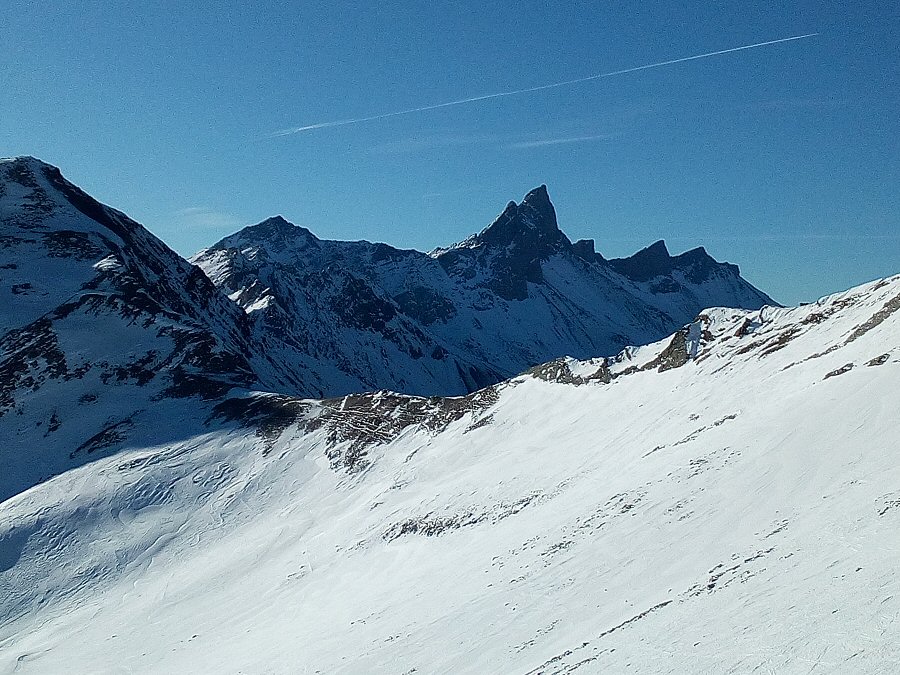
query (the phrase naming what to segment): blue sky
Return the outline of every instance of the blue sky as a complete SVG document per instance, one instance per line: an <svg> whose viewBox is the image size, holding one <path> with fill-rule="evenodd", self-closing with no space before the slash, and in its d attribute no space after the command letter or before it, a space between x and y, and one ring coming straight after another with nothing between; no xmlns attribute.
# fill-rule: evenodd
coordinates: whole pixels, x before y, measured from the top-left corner
<svg viewBox="0 0 900 675"><path fill-rule="evenodd" d="M703 244L717 259L738 263L747 278L781 302L807 300L900 270L900 10L897 3L651 2L334 2L13 2L0 5L0 155L32 154L61 167L66 176L103 201L128 213L186 256L241 227L277 213L325 238L368 239L424 250L458 240L486 225L511 200L546 182L563 228L572 239L592 236L607 257L627 255L662 237L674 253ZM820 36L542 91L356 124L275 137L277 129L355 118L538 85L810 32Z"/></svg>

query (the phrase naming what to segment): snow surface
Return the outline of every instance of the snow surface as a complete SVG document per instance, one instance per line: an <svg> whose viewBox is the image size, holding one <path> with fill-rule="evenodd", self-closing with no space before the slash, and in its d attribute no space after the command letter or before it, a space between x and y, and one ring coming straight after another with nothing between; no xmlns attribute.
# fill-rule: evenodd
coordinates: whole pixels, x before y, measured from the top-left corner
<svg viewBox="0 0 900 675"><path fill-rule="evenodd" d="M99 456L0 502L0 673L228 672L233 673L547 673L900 672L900 461L900 313L900 277L893 276L797 309L708 310L682 334L587 365L565 360L571 373L584 377L605 366L611 377L578 386L528 373L496 387L492 395L460 416L438 420L440 408L460 403L377 394L328 402L281 401L292 416L228 418L198 398L163 399L153 411L158 423L141 423ZM10 414L0 418L4 467L35 452L37 438ZM399 425L405 406L426 405L437 412L417 424ZM273 397L232 391L232 403L274 401ZM315 426L330 405L338 423Z"/></svg>

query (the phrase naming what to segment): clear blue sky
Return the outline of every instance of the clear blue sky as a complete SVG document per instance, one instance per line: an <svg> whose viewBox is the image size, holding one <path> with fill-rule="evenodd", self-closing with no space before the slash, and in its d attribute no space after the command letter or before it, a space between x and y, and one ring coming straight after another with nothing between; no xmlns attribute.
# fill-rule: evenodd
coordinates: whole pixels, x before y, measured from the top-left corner
<svg viewBox="0 0 900 675"><path fill-rule="evenodd" d="M241 227L277 213L325 238L377 240L422 251L460 239L486 225L509 201L546 182L563 228L571 238L593 237L604 256L622 256L663 237L674 253L702 244L718 259L738 263L747 278L782 302L799 302L900 270L900 2L558 2L165 2L11 2L0 4L0 155L32 154L61 167L65 175L97 197L137 219L186 256ZM563 80L818 30L817 37L517 96L279 137L271 133L289 127L376 114Z"/></svg>

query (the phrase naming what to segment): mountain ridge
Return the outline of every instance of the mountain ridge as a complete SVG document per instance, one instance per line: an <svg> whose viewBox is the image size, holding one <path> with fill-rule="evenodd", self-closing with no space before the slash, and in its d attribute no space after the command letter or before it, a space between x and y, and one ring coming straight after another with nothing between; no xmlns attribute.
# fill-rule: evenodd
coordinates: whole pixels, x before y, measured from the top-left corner
<svg viewBox="0 0 900 675"><path fill-rule="evenodd" d="M225 293L248 311L262 340L284 354L284 363L296 362L317 381L313 395L326 396L344 393L331 379L356 380L355 389L387 389L416 394L463 394L511 376L541 362L566 355L578 357L614 353L626 345L650 341L678 328L707 306L720 304L752 308L775 302L742 279L736 266L716 262L700 248L671 258L667 253L649 269L642 252L621 260L606 260L588 239L573 244L560 228L545 184L529 191L520 203L512 202L485 228L458 243L423 253L378 243L323 240L279 217L242 229L191 257ZM369 320L352 322L334 302L337 297L362 306L359 315L375 312ZM379 354L385 340L394 347L391 364ZM349 361L337 362L328 353L352 355ZM404 372L395 376L390 370L399 366Z"/></svg>
<svg viewBox="0 0 900 675"><path fill-rule="evenodd" d="M201 270L191 265L135 221L112 208L104 206L64 179L57 168L33 158L0 160L0 307L0 415L12 435L40 433L40 451L24 462L1 451L6 480L0 488L0 499L103 453L112 441L124 439L140 425L154 426L153 410L181 398L215 399L234 387L262 387L275 367L251 345L250 325L245 313L219 291Z"/></svg>

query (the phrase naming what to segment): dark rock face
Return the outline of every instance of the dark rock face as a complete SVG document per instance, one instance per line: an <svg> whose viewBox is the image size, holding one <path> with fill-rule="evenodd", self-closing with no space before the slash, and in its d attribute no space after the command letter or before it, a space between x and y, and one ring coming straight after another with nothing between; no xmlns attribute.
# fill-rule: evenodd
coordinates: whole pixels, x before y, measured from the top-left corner
<svg viewBox="0 0 900 675"><path fill-rule="evenodd" d="M719 263L709 255L703 247L698 247L676 257L676 268L684 271L686 276L691 282L699 284L709 280L717 270L721 270L736 277L740 276L739 266L728 263Z"/></svg>
<svg viewBox="0 0 900 675"><path fill-rule="evenodd" d="M675 271L683 272L686 278L693 283L700 284L710 279L717 270L738 277L740 273L738 266L727 263L720 263L710 257L702 246L676 256L671 256L664 242L661 240L627 258L609 260L610 267L633 281L648 282L659 277L667 277ZM678 287L669 280L658 285L658 292L666 293L677 292Z"/></svg>
<svg viewBox="0 0 900 675"><path fill-rule="evenodd" d="M582 239L584 240L579 240L572 244L572 250L575 255L584 260L590 262L602 261L604 257L595 251L595 243L593 239Z"/></svg>
<svg viewBox="0 0 900 675"><path fill-rule="evenodd" d="M490 278L486 286L505 300L525 300L528 296L528 283L539 284L544 281L541 263L553 254L571 250L572 244L558 228L555 210L549 198L546 186L542 185L528 193L520 205L511 201L497 219L464 246L441 253L437 258L448 274L472 279L476 274L473 268L489 270Z"/></svg>
<svg viewBox="0 0 900 675"><path fill-rule="evenodd" d="M359 329L383 334L388 323L398 314L393 304L377 295L368 283L362 280L351 276L344 276L341 281L342 287L338 295L333 298L332 310L349 325Z"/></svg>
<svg viewBox="0 0 900 675"><path fill-rule="evenodd" d="M546 255L561 248L569 248L571 244L566 236L559 230L555 210L551 202L545 184L527 193L521 204L510 202L500 216L477 236L478 241L489 246L502 247L510 246L521 251L521 255Z"/></svg>
<svg viewBox="0 0 900 675"><path fill-rule="evenodd" d="M59 378L67 376L69 371L65 353L60 350L58 340L49 319L40 319L29 326L7 332L0 340L0 354L4 355L0 361L0 417L14 406L17 389L36 390L47 378Z"/></svg>
<svg viewBox="0 0 900 675"><path fill-rule="evenodd" d="M456 309L451 302L432 289L424 286L416 286L394 297L402 312L428 326L437 321L446 321L456 315Z"/></svg>
<svg viewBox="0 0 900 675"><path fill-rule="evenodd" d="M654 277L669 274L675 265L669 253L664 241L661 240L627 258L610 260L609 264L618 272L635 281L648 281Z"/></svg>
<svg viewBox="0 0 900 675"><path fill-rule="evenodd" d="M683 329L673 335L672 339L669 344L660 354L658 358L645 366L645 369L650 369L657 368L659 372L681 367L687 363L688 359L687 342L687 329Z"/></svg>

